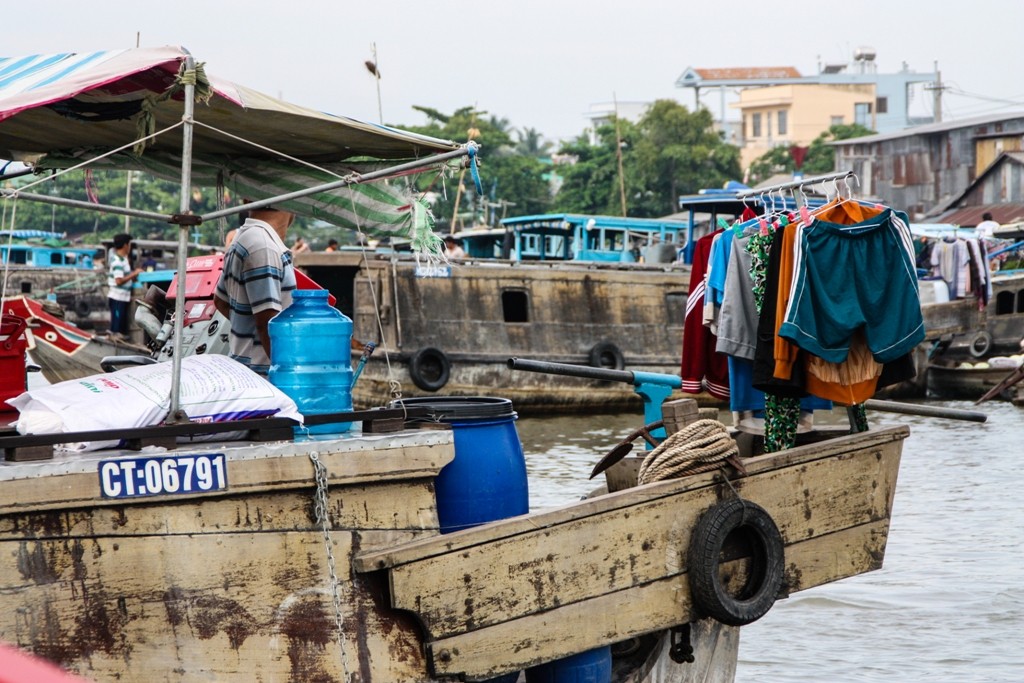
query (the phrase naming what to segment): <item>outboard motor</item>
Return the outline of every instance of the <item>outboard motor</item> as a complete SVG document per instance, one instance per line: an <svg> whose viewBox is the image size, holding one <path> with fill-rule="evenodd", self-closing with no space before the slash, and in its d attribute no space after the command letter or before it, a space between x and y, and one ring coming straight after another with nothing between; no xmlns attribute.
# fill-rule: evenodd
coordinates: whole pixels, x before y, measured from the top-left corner
<svg viewBox="0 0 1024 683"><path fill-rule="evenodd" d="M182 328L181 352L183 356L207 353L227 354L229 346L229 323L216 309L214 299L216 286L223 267L224 254L218 253L188 258L186 267L185 290L185 306ZM165 299L168 311L162 326L153 339L161 344L153 354L157 361L169 360L173 354L173 308L176 301L178 282L176 277L168 288Z"/></svg>

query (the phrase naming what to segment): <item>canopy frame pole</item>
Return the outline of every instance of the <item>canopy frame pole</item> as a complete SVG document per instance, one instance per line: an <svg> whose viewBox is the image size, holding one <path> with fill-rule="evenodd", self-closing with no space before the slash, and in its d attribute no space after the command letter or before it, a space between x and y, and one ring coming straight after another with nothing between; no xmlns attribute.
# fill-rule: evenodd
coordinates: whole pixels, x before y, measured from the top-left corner
<svg viewBox="0 0 1024 683"><path fill-rule="evenodd" d="M234 207L230 207L199 216L192 217L188 220L181 219L189 210L187 196L182 202L182 214L165 214L113 205L101 204L55 196L22 192L16 189L0 188L0 197L26 200L150 220L155 220L174 224L187 223L183 228L273 204L357 184L383 179L402 172L415 170L451 159L467 156L471 147L478 148L478 143L470 142L460 149L370 172L350 175L335 181ZM190 187L191 145L187 154L188 161L183 157L182 167L188 166L189 178L183 178L182 186ZM192 124L185 125L191 138ZM186 89L195 87L185 85Z"/></svg>
<svg viewBox="0 0 1024 683"><path fill-rule="evenodd" d="M183 322L185 306L187 267L188 237L189 226L196 223L199 219L189 220L191 200L191 182L195 85L191 79L186 79L184 87L181 178L179 204L180 212L176 218L186 220L171 220L179 224L177 263L177 284L173 325L173 346L171 391L168 423L187 422L189 417L180 409L180 379L181 375ZM195 63L194 57L186 51L184 64L186 73L194 71Z"/></svg>
<svg viewBox="0 0 1024 683"><path fill-rule="evenodd" d="M69 207L122 215L145 219L173 222L173 216L169 214L164 214L111 205L101 204L55 196L21 192L16 189L6 189L0 189L0 196L6 198L21 199Z"/></svg>
<svg viewBox="0 0 1024 683"><path fill-rule="evenodd" d="M386 178L402 172L414 170L452 159L467 156L471 148L476 149L480 146L473 142L469 142L464 146L452 151L361 174L352 174L328 183L252 202L242 205L214 211L201 216L201 220L205 222L247 211L277 204L283 202L362 183Z"/></svg>

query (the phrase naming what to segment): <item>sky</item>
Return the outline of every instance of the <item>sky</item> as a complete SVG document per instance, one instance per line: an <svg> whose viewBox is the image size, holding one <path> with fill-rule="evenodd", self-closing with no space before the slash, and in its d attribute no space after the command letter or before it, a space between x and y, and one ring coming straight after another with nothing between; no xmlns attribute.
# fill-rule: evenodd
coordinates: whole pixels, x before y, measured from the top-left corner
<svg viewBox="0 0 1024 683"><path fill-rule="evenodd" d="M1024 23L1024 3L1019 0L930 0L860 0L850 3L740 0L713 2L538 0L367 0L357 3L346 0L179 0L157 3L148 0L85 2L78 0L5 1L0 56L170 45L184 46L215 75L296 103L361 120L401 126L424 125L427 120L413 105L450 113L468 105L508 121L513 130L535 129L550 140L570 140L584 131L591 105L673 99L693 108L693 91L674 86L686 67L795 66L804 76L817 73L819 63L849 62L858 46L875 49L879 73L897 72L905 62L912 71L931 72L937 62L944 83L943 118L949 120L985 114L1024 111L1024 52L1013 38ZM931 96L916 98L913 113L931 114ZM378 83L363 64L375 56L381 77ZM706 97L717 118L718 95Z"/></svg>

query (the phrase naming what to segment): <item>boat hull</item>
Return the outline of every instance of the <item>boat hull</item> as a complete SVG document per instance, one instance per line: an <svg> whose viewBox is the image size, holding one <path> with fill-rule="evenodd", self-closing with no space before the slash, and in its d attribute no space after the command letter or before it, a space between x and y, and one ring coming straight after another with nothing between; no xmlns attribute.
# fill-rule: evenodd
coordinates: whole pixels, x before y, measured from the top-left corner
<svg viewBox="0 0 1024 683"><path fill-rule="evenodd" d="M962 368L934 364L927 367L927 390L930 397L943 399L964 400L977 400L1013 373L1014 367ZM1017 385L994 397L1012 401L1019 390Z"/></svg>
<svg viewBox="0 0 1024 683"><path fill-rule="evenodd" d="M698 514L734 493L715 473L661 482L440 536L432 479L455 455L449 430L421 430L306 442L217 444L179 449L174 455L224 453L229 488L211 493L124 499L101 496L100 462L138 454L115 452L82 454L40 463L12 463L0 470L0 552L0 637L97 681L271 681L346 680L351 673L366 683L421 682L455 676L480 681L599 646L651 635L665 648L664 630L696 620L686 578L686 545ZM790 592L881 567L905 428L864 434L747 460L748 476L731 481L740 495L768 509L786 540L785 576ZM673 663L656 647L639 665L616 669L616 681L685 681L710 670L715 657L734 658L735 635L713 625L696 650L710 653L695 666ZM313 452L326 469L329 528L326 533L314 514L317 485L310 459ZM331 572L337 573L339 612L333 607Z"/></svg>

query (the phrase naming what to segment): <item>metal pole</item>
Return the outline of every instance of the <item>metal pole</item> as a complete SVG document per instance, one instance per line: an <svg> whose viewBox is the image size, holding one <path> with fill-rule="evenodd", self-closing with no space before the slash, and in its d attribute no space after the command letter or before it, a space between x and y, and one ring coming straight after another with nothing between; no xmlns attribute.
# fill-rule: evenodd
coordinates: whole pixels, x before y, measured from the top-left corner
<svg viewBox="0 0 1024 683"><path fill-rule="evenodd" d="M21 192L15 189L0 188L0 197L14 197L39 202L114 214L125 215L140 218L168 222L172 221L172 215L133 209L111 205L99 204L53 196Z"/></svg>
<svg viewBox="0 0 1024 683"><path fill-rule="evenodd" d="M187 421L188 417L180 409L181 354L185 303L188 238L189 225L181 224L179 228L177 271L177 287L175 301L173 344L171 401L169 419L170 423ZM195 86L189 78L184 88L181 179L180 200L179 206L181 216L190 213L194 101ZM187 51L184 64L186 74L195 70L195 60Z"/></svg>
<svg viewBox="0 0 1024 683"><path fill-rule="evenodd" d="M380 83L381 78L380 74L378 56L375 41L372 45L373 61L374 61L376 86L378 105L379 123L384 126L382 111L382 105Z"/></svg>
<svg viewBox="0 0 1024 683"><path fill-rule="evenodd" d="M355 176L347 177L321 185L257 201L244 205L222 209L202 216L202 222L206 222L253 209L336 189L350 185L373 181L403 172L417 169L447 160L467 156L469 147L480 148L477 143L470 142L459 149ZM174 222L173 215L103 204L94 204L89 202L33 193L20 192L16 189L0 188L0 197L20 198L32 201L119 215L129 215L133 217L170 223ZM27 175L33 171L29 170L17 175ZM18 177L9 174L4 178ZM188 125L190 138L192 126ZM191 153L188 160L191 167Z"/></svg>
<svg viewBox="0 0 1024 683"><path fill-rule="evenodd" d="M235 214L245 210L251 210L348 186L388 177L395 174L410 170L414 170L443 161L466 156L470 147L476 149L480 148L477 143L470 142L459 149L418 160L399 164L388 168L357 175L348 176L344 178L317 186L252 202L241 206L222 209L206 214L201 217L204 222Z"/></svg>

